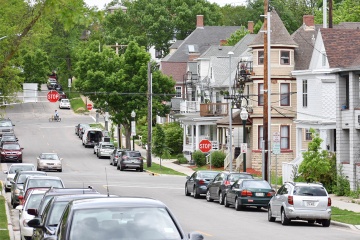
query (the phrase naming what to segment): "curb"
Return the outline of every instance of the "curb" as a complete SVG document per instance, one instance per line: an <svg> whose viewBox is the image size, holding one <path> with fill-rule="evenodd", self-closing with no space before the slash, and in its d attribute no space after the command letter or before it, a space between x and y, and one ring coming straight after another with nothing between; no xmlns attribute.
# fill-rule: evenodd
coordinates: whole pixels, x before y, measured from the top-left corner
<svg viewBox="0 0 360 240"><path fill-rule="evenodd" d="M149 175L156 176L161 176L161 174L156 173L149 171L145 169L142 171L149 173Z"/></svg>
<svg viewBox="0 0 360 240"><path fill-rule="evenodd" d="M344 223L331 220L331 225L332 225L345 228L349 228L353 230L360 230L360 229L359 229L353 225Z"/></svg>
<svg viewBox="0 0 360 240"><path fill-rule="evenodd" d="M5 201L5 208L7 219L8 224L8 228L10 240L14 240L15 239L14 235L13 226L12 224L10 212L6 197L5 196L4 188L3 188L0 194L4 197ZM2 186L4 186L3 181L1 181Z"/></svg>

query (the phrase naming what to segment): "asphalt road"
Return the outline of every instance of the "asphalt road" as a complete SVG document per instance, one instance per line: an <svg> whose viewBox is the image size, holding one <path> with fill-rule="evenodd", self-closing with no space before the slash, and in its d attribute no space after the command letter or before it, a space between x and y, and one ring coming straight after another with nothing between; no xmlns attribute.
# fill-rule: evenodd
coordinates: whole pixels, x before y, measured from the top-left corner
<svg viewBox="0 0 360 240"><path fill-rule="evenodd" d="M161 200L171 209L180 222L185 232L196 231L203 232L205 239L222 240L237 240L242 238L251 239L264 239L273 238L278 240L315 239L360 239L360 231L333 226L326 228L316 225L311 226L304 222L295 222L288 226L282 226L279 221L270 224L267 220L267 214L265 210L248 209L244 211L237 212L232 208L225 208L216 202L210 203L206 202L205 198L197 199L184 196L184 189L185 177L177 176L152 176L145 172L126 171L120 172L114 167L109 165L109 159L98 159L93 153L92 149L83 147L80 140L74 133L76 123L90 123L94 120L88 115L78 115L68 110L60 110L61 122L48 122L49 118L58 107L58 103L28 103L20 105L15 105L4 112L5 116L11 118L15 124L15 131L21 145L24 149L24 162L36 163L36 157L42 152L57 152L63 159L63 173L50 172L49 175L61 176L67 187L85 187L90 184L100 192L123 196L134 196L149 197ZM16 210L12 210L13 219L17 219ZM5 176L1 171L0 178L5 180ZM10 199L9 192L7 195L9 201ZM16 222L14 228L17 229ZM6 164L10 166L11 162Z"/></svg>

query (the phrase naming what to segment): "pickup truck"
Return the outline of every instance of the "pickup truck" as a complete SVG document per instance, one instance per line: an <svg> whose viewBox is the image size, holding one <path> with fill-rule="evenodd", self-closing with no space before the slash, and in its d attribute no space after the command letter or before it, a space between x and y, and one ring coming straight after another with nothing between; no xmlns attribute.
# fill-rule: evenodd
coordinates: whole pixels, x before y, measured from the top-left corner
<svg viewBox="0 0 360 240"><path fill-rule="evenodd" d="M98 158L107 157L111 158L111 155L115 148L113 144L109 142L100 142L94 146L94 154L96 154Z"/></svg>

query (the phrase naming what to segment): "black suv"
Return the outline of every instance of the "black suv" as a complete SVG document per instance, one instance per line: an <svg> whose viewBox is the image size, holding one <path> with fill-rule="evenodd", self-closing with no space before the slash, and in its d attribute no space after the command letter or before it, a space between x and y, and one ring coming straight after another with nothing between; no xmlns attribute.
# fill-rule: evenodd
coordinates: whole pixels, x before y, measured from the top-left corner
<svg viewBox="0 0 360 240"><path fill-rule="evenodd" d="M140 152L138 151L134 151L126 150L121 152L121 157L119 161L118 159L117 168L118 170L122 171L125 169L135 169L141 172L143 171L143 157L142 157Z"/></svg>
<svg viewBox="0 0 360 240"><path fill-rule="evenodd" d="M218 200L220 205L224 205L224 199L225 193L233 183L239 179L253 179L253 177L251 174L244 172L230 172L232 173L226 172L220 172L220 173L216 175L214 179L209 183L207 187L206 198L207 201L210 202L214 200Z"/></svg>

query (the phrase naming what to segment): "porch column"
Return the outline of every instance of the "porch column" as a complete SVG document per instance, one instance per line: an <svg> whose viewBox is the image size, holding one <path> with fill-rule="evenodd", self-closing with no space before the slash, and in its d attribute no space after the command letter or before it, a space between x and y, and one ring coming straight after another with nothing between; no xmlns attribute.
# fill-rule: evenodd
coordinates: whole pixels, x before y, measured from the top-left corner
<svg viewBox="0 0 360 240"><path fill-rule="evenodd" d="M326 146L327 142L327 130L325 129L320 129L320 138L323 140L320 146L322 150L327 150Z"/></svg>
<svg viewBox="0 0 360 240"><path fill-rule="evenodd" d="M184 124L183 127L183 150L184 148L187 144L186 142L187 130L188 125Z"/></svg>
<svg viewBox="0 0 360 240"><path fill-rule="evenodd" d="M303 139L302 138L302 134L303 128L298 128L297 126L296 131L296 157L301 156L302 144Z"/></svg>
<svg viewBox="0 0 360 240"><path fill-rule="evenodd" d="M199 138L199 132L200 132L199 128L200 128L198 124L196 124L196 134L195 139L196 137L195 146L195 150L198 150L198 145L200 141Z"/></svg>
<svg viewBox="0 0 360 240"><path fill-rule="evenodd" d="M194 140L195 142L194 133L194 125L191 125L191 151L194 152Z"/></svg>

